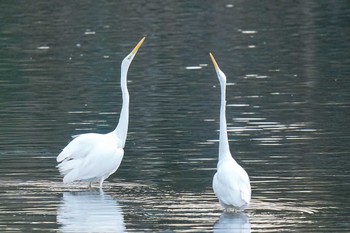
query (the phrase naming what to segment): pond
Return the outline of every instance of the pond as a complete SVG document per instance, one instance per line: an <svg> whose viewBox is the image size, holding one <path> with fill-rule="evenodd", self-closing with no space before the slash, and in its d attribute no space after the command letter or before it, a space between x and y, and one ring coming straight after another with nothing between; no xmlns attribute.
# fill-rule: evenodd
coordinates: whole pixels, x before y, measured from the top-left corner
<svg viewBox="0 0 350 233"><path fill-rule="evenodd" d="M350 232L350 143L349 123L350 110L349 25L350 5L348 1L166 1L121 1L50 2L46 1L1 3L0 45L2 49L0 61L0 232L288 232ZM128 86L130 94L130 110L129 129L124 158L117 172L107 179L101 193L96 183L93 190L86 189L86 184L76 183L65 185L56 167L56 157L74 135L91 132L104 133L112 131L116 127L121 107L120 62L144 35L146 40L131 65L128 76ZM218 160L218 141L220 90L215 71L209 57L209 52L213 53L227 77L227 114L228 134L232 155L250 176L252 191L252 203L244 212L233 214L224 213L212 189L211 184Z"/></svg>

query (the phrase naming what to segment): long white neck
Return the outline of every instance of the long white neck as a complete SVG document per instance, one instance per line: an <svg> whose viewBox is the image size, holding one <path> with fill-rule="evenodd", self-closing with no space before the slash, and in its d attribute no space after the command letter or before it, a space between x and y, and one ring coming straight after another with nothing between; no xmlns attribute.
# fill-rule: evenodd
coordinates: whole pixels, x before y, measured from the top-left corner
<svg viewBox="0 0 350 233"><path fill-rule="evenodd" d="M126 140L128 130L129 114L129 93L127 87L127 76L128 68L130 67L126 66L124 69L122 64L121 75L121 81L122 101L122 108L120 114L118 125L114 131L116 133L122 144L123 149L124 148Z"/></svg>
<svg viewBox="0 0 350 233"><path fill-rule="evenodd" d="M226 82L221 80L220 79L221 93L221 98L220 117L220 127L219 146L219 161L229 156L231 156L230 153L228 138L227 132L226 113Z"/></svg>

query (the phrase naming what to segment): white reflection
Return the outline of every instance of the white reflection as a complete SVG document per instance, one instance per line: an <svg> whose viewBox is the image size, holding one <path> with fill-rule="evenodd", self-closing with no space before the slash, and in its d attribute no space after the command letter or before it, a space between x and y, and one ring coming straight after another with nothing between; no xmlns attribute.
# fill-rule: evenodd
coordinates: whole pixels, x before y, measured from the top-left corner
<svg viewBox="0 0 350 233"><path fill-rule="evenodd" d="M251 225L249 219L249 217L243 212L233 213L229 213L223 212L220 217L218 221L214 224L214 228L213 232L218 232L222 233L226 232L235 233L250 233L251 231Z"/></svg>
<svg viewBox="0 0 350 233"><path fill-rule="evenodd" d="M111 197L110 195L94 191L92 192L64 192L62 201L57 213L57 223L61 225L60 229L63 232L124 232L126 231L124 223L122 210L116 200Z"/></svg>

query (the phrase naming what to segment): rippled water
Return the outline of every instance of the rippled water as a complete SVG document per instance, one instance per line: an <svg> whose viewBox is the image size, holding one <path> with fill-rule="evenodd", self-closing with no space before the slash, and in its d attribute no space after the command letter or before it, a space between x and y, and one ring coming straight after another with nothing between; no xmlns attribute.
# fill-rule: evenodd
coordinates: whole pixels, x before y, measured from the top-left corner
<svg viewBox="0 0 350 233"><path fill-rule="evenodd" d="M154 1L80 2L76 3L36 1L30 4L1 3L0 43L2 50L0 57L0 232L191 232L348 232L350 227L349 118L350 113L349 27L350 6L348 1L277 1ZM89 132L105 133L115 128L121 105L119 82L120 62L142 36L148 36L129 69L130 123L124 158L119 170L104 183L104 193L87 190L84 184L63 185L56 167L55 157L69 141L71 135ZM216 169L218 145L219 85L208 55L210 51L214 53L220 66L227 76L227 117L231 150L234 157L247 171L251 178L252 192L252 203L244 213L234 214L223 213L211 188L211 181Z"/></svg>

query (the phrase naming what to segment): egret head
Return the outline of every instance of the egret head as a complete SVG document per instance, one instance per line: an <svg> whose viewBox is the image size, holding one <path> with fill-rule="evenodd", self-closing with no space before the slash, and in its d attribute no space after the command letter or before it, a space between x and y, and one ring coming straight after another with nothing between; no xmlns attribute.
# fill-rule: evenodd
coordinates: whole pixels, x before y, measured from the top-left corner
<svg viewBox="0 0 350 233"><path fill-rule="evenodd" d="M130 65L132 61L139 49L143 43L145 39L145 37L143 37L138 43L132 51L132 52L125 57L122 62L122 66L126 68Z"/></svg>
<svg viewBox="0 0 350 233"><path fill-rule="evenodd" d="M215 69L219 80L221 82L219 83L226 84L226 76L220 69L213 55L211 54L213 53L209 53L210 56Z"/></svg>

